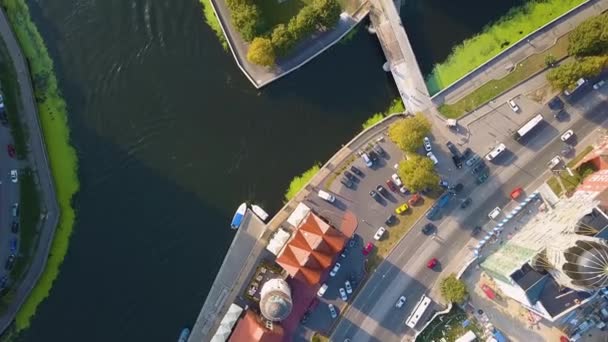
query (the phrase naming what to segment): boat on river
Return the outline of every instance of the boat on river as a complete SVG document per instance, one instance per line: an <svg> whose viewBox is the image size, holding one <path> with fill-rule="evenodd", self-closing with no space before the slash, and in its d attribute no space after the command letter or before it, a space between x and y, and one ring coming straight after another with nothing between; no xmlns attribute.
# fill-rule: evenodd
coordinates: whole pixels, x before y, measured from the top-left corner
<svg viewBox="0 0 608 342"><path fill-rule="evenodd" d="M268 213L263 210L260 206L253 204L252 206L251 204L252 211L264 222L268 219L269 215Z"/></svg>
<svg viewBox="0 0 608 342"><path fill-rule="evenodd" d="M183 328L179 335L178 342L187 342L188 338L190 334L190 329L188 328Z"/></svg>
<svg viewBox="0 0 608 342"><path fill-rule="evenodd" d="M231 228L235 230L239 228L242 222L242 220L245 214L247 207L246 203L242 203L237 209L231 223Z"/></svg>

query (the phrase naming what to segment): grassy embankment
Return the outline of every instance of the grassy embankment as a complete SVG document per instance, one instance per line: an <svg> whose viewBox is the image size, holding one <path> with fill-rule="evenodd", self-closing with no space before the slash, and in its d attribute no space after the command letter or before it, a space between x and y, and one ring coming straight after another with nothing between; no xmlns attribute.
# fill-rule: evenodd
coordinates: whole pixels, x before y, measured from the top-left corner
<svg viewBox="0 0 608 342"><path fill-rule="evenodd" d="M364 130L374 125L379 122L387 116L391 114L400 113L404 112L405 108L401 98L395 98L391 103L389 107L383 112L375 113L362 124L362 129Z"/></svg>
<svg viewBox="0 0 608 342"><path fill-rule="evenodd" d="M16 319L16 331L22 330L27 327L39 304L48 296L53 282L58 275L60 266L67 252L68 244L75 220L75 213L71 204L72 197L79 190L79 183L77 175L77 159L75 151L69 142L69 131L66 105L62 97L54 71L53 63L51 59L41 36L30 17L29 10L24 0L2 0L1 2L7 13L25 56L28 60L33 79L39 117L45 142L61 214L51 247L46 267L30 295L18 313Z"/></svg>
<svg viewBox="0 0 608 342"><path fill-rule="evenodd" d="M584 167L579 171L572 169L574 176L570 176L567 172L560 172L559 175L565 188L567 193L573 191L588 174L594 170ZM589 153L593 150L593 146L589 145L584 149L570 161L567 164L568 167L572 167ZM563 193L562 189L556 176L553 176L547 180L547 183L554 193L559 196Z"/></svg>
<svg viewBox="0 0 608 342"><path fill-rule="evenodd" d="M203 12L205 19L205 21L215 33L225 51L229 50L228 49L228 44L226 38L223 33L219 20L216 15L211 4L211 0L199 0L203 8Z"/></svg>
<svg viewBox="0 0 608 342"><path fill-rule="evenodd" d="M527 35L568 11L587 0L544 0L542 1L531 1L520 7L514 8L496 22L484 28L482 32L458 45L443 63L437 64L426 80L427 86L432 95L439 91L506 49Z"/></svg>
<svg viewBox="0 0 608 342"><path fill-rule="evenodd" d="M555 45L540 53L529 56L515 66L514 70L504 77L499 79L492 80L484 84L458 101L452 104L443 104L438 109L446 118L457 118L470 111L491 100L500 94L508 90L534 74L541 71L547 67L545 61L547 56L552 55L558 60L565 58L568 54L568 33L558 39Z"/></svg>
<svg viewBox="0 0 608 342"><path fill-rule="evenodd" d="M320 169L321 165L318 163L303 173L299 176L294 177L294 178L290 183L288 189L285 194L285 200L286 202L292 199L312 178Z"/></svg>

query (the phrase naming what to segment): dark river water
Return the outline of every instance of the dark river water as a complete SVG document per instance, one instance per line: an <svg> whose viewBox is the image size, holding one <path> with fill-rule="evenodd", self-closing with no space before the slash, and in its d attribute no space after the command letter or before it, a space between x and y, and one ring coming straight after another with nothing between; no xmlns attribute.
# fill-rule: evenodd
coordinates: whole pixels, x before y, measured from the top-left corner
<svg viewBox="0 0 608 342"><path fill-rule="evenodd" d="M291 178L316 162L326 160L358 131L362 122L372 113L383 110L397 94L390 76L381 70L384 59L375 37L361 29L348 44L339 44L302 69L260 91L250 85L204 21L198 0L66 0L62 1L29 1L33 15L50 49L69 109L73 144L79 153L81 190L74 202L78 218L67 256L49 297L41 304L30 328L19 337L24 341L175 341L181 328L193 324L233 235L227 224L237 205L245 200L254 200L272 213L281 207L283 194ZM404 0L403 17L425 73L435 64L445 58L454 44L475 32L519 1L451 0Z"/></svg>

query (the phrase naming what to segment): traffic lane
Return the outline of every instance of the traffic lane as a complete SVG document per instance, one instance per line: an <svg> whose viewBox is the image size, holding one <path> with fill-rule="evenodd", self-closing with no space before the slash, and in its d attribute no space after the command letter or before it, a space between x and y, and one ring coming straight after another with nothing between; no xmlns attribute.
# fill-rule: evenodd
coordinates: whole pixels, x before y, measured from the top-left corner
<svg viewBox="0 0 608 342"><path fill-rule="evenodd" d="M19 185L14 183L10 179L10 171L14 169L18 169L18 161L9 156L6 148L8 144L12 144L12 138L8 129L3 127L0 131L0 157L0 171L2 175L0 178L1 183L0 188L0 224L2 228L0 231L0 244L2 251L0 255L1 266L3 269L0 273L0 278L9 273L9 271L4 269L6 261L11 253L9 248L10 242L13 238L18 238L18 235L13 234L11 230L11 225L13 221L11 210L13 203L18 203L19 193Z"/></svg>

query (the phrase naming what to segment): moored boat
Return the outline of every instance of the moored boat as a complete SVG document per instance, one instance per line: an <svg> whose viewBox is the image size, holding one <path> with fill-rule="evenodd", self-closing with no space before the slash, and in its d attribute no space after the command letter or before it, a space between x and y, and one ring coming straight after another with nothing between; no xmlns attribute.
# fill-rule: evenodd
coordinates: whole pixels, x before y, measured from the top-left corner
<svg viewBox="0 0 608 342"><path fill-rule="evenodd" d="M247 208L246 203L242 203L237 209L231 223L231 228L233 229L237 229L239 228L241 224Z"/></svg>
<svg viewBox="0 0 608 342"><path fill-rule="evenodd" d="M183 328L179 335L178 342L187 342L190 333L190 329L188 328Z"/></svg>
<svg viewBox="0 0 608 342"><path fill-rule="evenodd" d="M263 221L265 222L268 219L269 215L269 214L264 211L260 206L253 204L251 207L253 212Z"/></svg>

